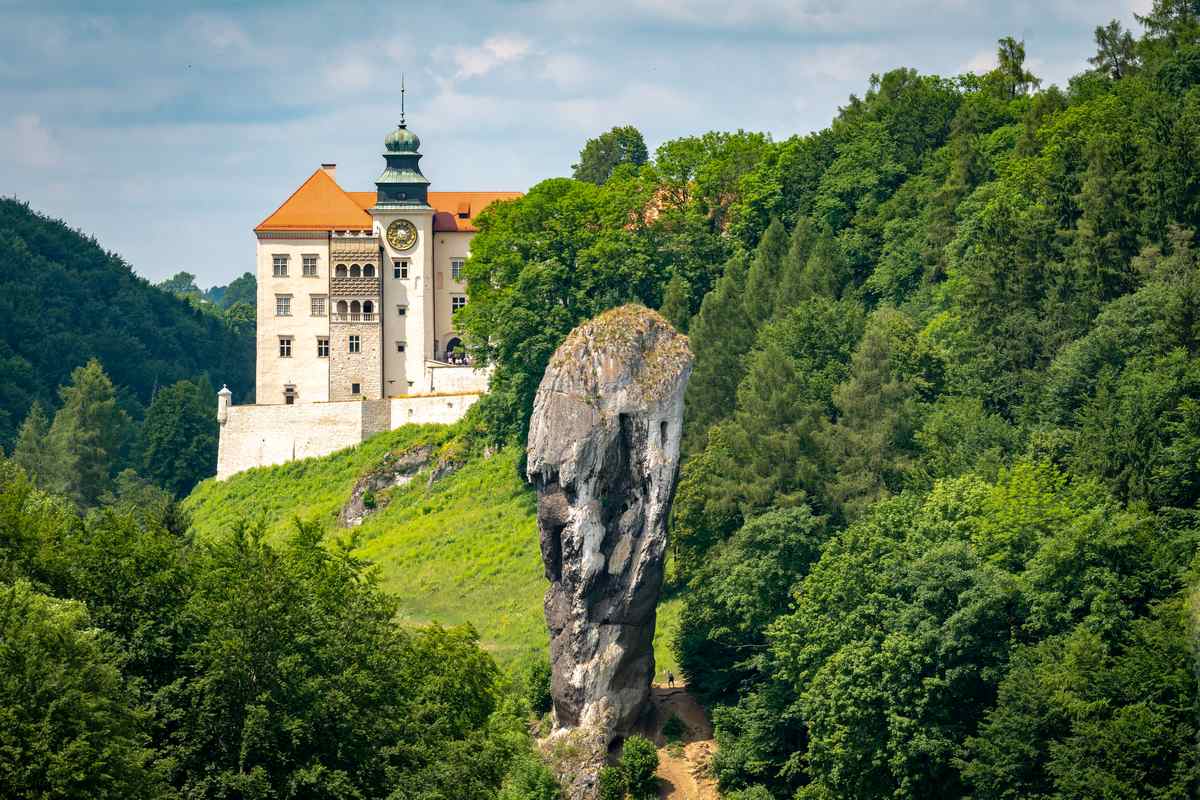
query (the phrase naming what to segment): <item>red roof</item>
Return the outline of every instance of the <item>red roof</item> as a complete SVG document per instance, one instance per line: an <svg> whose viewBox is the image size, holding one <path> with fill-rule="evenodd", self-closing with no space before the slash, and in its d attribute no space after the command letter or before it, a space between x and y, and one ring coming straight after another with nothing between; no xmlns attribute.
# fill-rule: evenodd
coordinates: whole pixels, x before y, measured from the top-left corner
<svg viewBox="0 0 1200 800"><path fill-rule="evenodd" d="M366 211L376 203L376 192L345 192L325 170L319 168L275 211L256 227L255 231L363 230L371 228L371 217ZM434 230L438 232L472 232L477 230L473 223L475 217L493 201L517 199L522 194L518 192L439 192L429 191L428 202L434 209Z"/></svg>

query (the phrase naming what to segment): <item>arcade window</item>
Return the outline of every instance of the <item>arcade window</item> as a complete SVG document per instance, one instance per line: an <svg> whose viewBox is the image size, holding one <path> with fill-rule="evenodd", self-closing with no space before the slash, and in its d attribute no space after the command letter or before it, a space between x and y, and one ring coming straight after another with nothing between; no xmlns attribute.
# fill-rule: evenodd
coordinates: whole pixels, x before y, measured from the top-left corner
<svg viewBox="0 0 1200 800"><path fill-rule="evenodd" d="M329 357L329 339L326 337L317 337L317 356L320 358L325 358Z"/></svg>
<svg viewBox="0 0 1200 800"><path fill-rule="evenodd" d="M302 256L302 273L304 277L317 277L317 264L318 256L315 254L306 254Z"/></svg>
<svg viewBox="0 0 1200 800"><path fill-rule="evenodd" d="M361 340L359 335L349 335L349 353L361 353Z"/></svg>
<svg viewBox="0 0 1200 800"><path fill-rule="evenodd" d="M292 337L279 337L279 354L281 358L290 358L292 354Z"/></svg>

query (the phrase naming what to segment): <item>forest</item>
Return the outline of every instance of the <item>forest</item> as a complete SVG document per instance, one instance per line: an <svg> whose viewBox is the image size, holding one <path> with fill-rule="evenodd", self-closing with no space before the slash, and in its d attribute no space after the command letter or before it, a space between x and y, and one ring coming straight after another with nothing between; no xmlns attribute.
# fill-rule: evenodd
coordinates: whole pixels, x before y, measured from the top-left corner
<svg viewBox="0 0 1200 800"><path fill-rule="evenodd" d="M940 798L1195 797L1200 786L1198 498L1200 494L1200 250L1200 6L1157 0L1138 38L1115 22L1097 28L1092 66L1064 87L1046 86L1027 68L1024 42L1002 38L994 72L945 78L899 69L873 77L863 97L851 97L827 129L777 142L752 133L711 133L665 143L650 157L635 130L616 128L582 152L576 180L550 180L484 218L467 266L472 300L462 313L476 355L498 366L477 418L490 436L518 440L547 358L569 328L604 308L630 299L659 309L689 335L698 360L686 397L686 456L672 518L673 590L684 598L676 653L690 686L710 703L720 746L714 768L725 795L737 798Z"/></svg>
<svg viewBox="0 0 1200 800"><path fill-rule="evenodd" d="M1114 22L1097 27L1089 68L1058 88L1030 71L1024 41L1002 37L992 72L942 77L900 68L872 77L823 130L782 140L742 130L681 137L650 151L636 128L621 125L584 144L572 178L551 178L481 214L466 269L470 300L457 316L474 357L495 367L491 388L446 444L472 455L523 444L534 393L552 352L574 325L625 301L655 307L689 336L697 361L686 399L684 459L672 515L667 595L683 604L673 647L683 676L711 711L719 747L712 768L724 797L740 800L863 798L1193 798L1200 794L1200 142L1200 3L1155 0L1135 33ZM98 331L136 321L157 350L102 350L104 337L68 337L61 353L6 340L2 370L12 454L0 467L0 792L19 797L355 798L553 800L559 789L531 746L530 723L546 711L545 664L499 666L470 627L402 626L373 566L304 519L282 538L244 521L217 536L196 537L178 500L204 475L172 460L209 434L176 423L212 386L190 389L236 363L236 340L188 275L154 295L126 270L76 299L94 305ZM11 264L54 267L81 257L65 226L41 233L18 203L0 205ZM654 791L633 762L641 743L604 800ZM175 353L153 314L168 315L207 344ZM8 319L47 325L29 317L33 278L4 294ZM102 282L116 259L93 246L77 270ZM127 395L145 407L141 434L119 434L134 416Z"/></svg>

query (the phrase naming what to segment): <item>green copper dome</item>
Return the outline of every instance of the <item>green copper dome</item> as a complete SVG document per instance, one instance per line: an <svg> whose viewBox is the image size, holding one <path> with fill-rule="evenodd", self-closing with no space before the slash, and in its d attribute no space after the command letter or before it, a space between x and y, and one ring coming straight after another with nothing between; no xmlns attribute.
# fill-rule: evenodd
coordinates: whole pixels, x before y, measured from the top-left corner
<svg viewBox="0 0 1200 800"><path fill-rule="evenodd" d="M405 124L401 124L385 138L385 149L390 153L416 153L420 146L420 140L416 135L407 129Z"/></svg>

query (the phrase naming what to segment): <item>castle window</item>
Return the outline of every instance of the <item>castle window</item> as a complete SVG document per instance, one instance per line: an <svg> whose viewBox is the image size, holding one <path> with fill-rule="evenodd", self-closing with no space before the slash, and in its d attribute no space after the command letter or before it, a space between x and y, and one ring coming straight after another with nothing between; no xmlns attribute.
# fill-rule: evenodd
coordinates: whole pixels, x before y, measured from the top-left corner
<svg viewBox="0 0 1200 800"><path fill-rule="evenodd" d="M349 335L349 342L348 351L353 354L361 353L361 340L359 335Z"/></svg>
<svg viewBox="0 0 1200 800"><path fill-rule="evenodd" d="M312 295L310 298L310 315L314 317L322 317L326 316L326 297L323 295Z"/></svg>
<svg viewBox="0 0 1200 800"><path fill-rule="evenodd" d="M375 277L375 269L374 265L368 264L363 266L363 277Z"/></svg>
<svg viewBox="0 0 1200 800"><path fill-rule="evenodd" d="M349 276L353 278L360 277L362 274L360 265L356 264L352 264L350 267Z"/></svg>
<svg viewBox="0 0 1200 800"><path fill-rule="evenodd" d="M452 279L457 281L461 280L462 269L465 263L465 259L459 258L451 258L451 275Z"/></svg>
<svg viewBox="0 0 1200 800"><path fill-rule="evenodd" d="M462 309L467 303L467 299L465 295L451 295L451 309L452 313Z"/></svg>
<svg viewBox="0 0 1200 800"><path fill-rule="evenodd" d="M361 383L351 383L351 392L353 395L357 395L361 394Z"/></svg>
<svg viewBox="0 0 1200 800"><path fill-rule="evenodd" d="M281 336L279 339L279 356L282 358L290 358L292 354L292 337L288 336Z"/></svg>
<svg viewBox="0 0 1200 800"><path fill-rule="evenodd" d="M347 277L348 275L347 266L344 264L338 264L335 268L335 277Z"/></svg>
<svg viewBox="0 0 1200 800"><path fill-rule="evenodd" d="M317 354L318 358L325 358L329 357L329 341L328 337L317 337Z"/></svg>
<svg viewBox="0 0 1200 800"><path fill-rule="evenodd" d="M406 316L407 307L404 305L397 305L397 312L398 316Z"/></svg>
<svg viewBox="0 0 1200 800"><path fill-rule="evenodd" d="M374 309L373 302L368 300L369 301L364 301L362 308L364 315L373 315ZM368 316L363 317L366 321L370 321L370 317Z"/></svg>
<svg viewBox="0 0 1200 800"><path fill-rule="evenodd" d="M396 341L396 346L397 352L404 353L406 350L406 343L402 341Z"/></svg>
<svg viewBox="0 0 1200 800"><path fill-rule="evenodd" d="M396 260L393 265L393 271L394 279L407 279L408 277L409 262L406 260Z"/></svg>
<svg viewBox="0 0 1200 800"><path fill-rule="evenodd" d="M291 316L291 308L290 304L291 300L291 295L276 295L276 316Z"/></svg>
<svg viewBox="0 0 1200 800"><path fill-rule="evenodd" d="M288 273L288 261L289 257L286 255L276 254L272 256L273 268L273 276L277 278L282 277L287 277Z"/></svg>
<svg viewBox="0 0 1200 800"><path fill-rule="evenodd" d="M284 400L285 404L292 405L295 403L296 395L296 390L294 385L286 385L284 391Z"/></svg>
<svg viewBox="0 0 1200 800"><path fill-rule="evenodd" d="M318 256L315 254L306 254L302 256L302 273L304 277L317 277L317 262Z"/></svg>
<svg viewBox="0 0 1200 800"><path fill-rule="evenodd" d="M347 302L342 300L337 303L337 313L340 321L348 321L347 316L349 309Z"/></svg>

